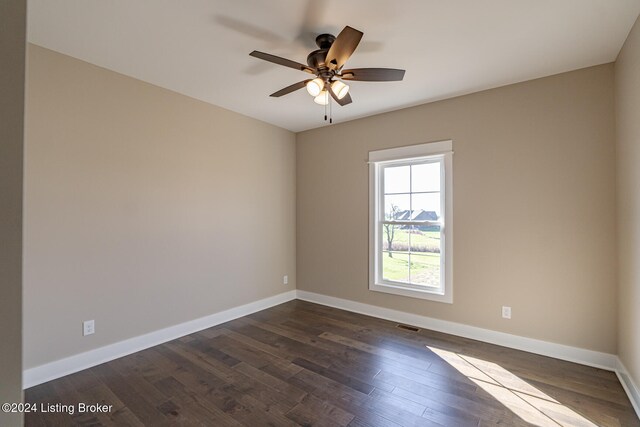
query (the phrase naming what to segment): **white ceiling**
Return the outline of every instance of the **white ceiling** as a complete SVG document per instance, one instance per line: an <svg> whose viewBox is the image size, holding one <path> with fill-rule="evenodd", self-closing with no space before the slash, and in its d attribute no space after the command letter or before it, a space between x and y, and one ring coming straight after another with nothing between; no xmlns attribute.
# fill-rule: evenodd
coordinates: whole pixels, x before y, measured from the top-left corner
<svg viewBox="0 0 640 427"><path fill-rule="evenodd" d="M407 70L404 81L391 83L351 82L351 92L354 102L346 107L333 106L334 121L339 122L467 93L613 61L640 11L640 0L352 0L348 1L288 0L29 0L29 41L36 44L139 79L294 131L323 126L323 107L316 105L304 89L281 98L270 98L268 94L306 78L308 74L255 59L247 54L256 49L305 63L307 54L316 47L314 41L315 35L325 32L336 34L347 24L364 32L362 43L348 62L346 68L369 67L403 68Z"/></svg>

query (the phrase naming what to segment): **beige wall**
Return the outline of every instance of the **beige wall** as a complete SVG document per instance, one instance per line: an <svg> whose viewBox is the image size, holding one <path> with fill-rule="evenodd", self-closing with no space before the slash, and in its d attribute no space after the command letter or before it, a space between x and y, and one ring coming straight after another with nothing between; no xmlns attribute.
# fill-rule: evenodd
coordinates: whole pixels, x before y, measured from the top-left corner
<svg viewBox="0 0 640 427"><path fill-rule="evenodd" d="M613 66L608 64L300 133L297 139L297 266L299 289L509 333L605 352L616 353L615 232L615 167L613 93ZM368 291L368 175L366 162L368 151L452 138L454 146L454 303L450 305ZM500 305L510 305L514 311L512 320L502 320ZM354 83L353 92L357 96L358 85Z"/></svg>
<svg viewBox="0 0 640 427"><path fill-rule="evenodd" d="M618 58L615 67L615 104L617 128L617 185L619 274L619 356L633 378L636 384L640 385L640 21L637 21Z"/></svg>
<svg viewBox="0 0 640 427"><path fill-rule="evenodd" d="M30 44L28 54L25 188L24 331L25 369L296 288L295 278L295 135L290 132ZM82 320L96 319L96 335L82 337ZM289 274L289 285L283 285L282 276Z"/></svg>
<svg viewBox="0 0 640 427"><path fill-rule="evenodd" d="M23 194L23 152L25 57L26 0L0 2L0 57L2 61L0 68L0 344L0 403L22 401L22 216ZM14 426L22 424L22 414L8 414L0 411L0 426Z"/></svg>

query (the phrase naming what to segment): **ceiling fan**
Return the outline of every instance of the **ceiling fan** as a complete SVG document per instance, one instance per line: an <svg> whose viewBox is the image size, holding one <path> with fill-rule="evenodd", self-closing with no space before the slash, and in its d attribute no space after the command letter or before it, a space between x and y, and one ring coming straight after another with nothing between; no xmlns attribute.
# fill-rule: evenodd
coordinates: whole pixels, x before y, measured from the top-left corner
<svg viewBox="0 0 640 427"><path fill-rule="evenodd" d="M362 32L346 25L336 38L333 34L322 34L316 37L316 43L319 49L312 51L307 57L307 65L294 61L259 51L250 52L250 56L315 75L315 77L298 82L271 94L272 97L280 97L305 87L316 103L323 105L328 105L331 96L339 105L343 106L352 102L348 85L342 81L369 81L373 82L390 81L401 81L406 71L400 69L372 68L343 69L346 62L354 52L363 36Z"/></svg>

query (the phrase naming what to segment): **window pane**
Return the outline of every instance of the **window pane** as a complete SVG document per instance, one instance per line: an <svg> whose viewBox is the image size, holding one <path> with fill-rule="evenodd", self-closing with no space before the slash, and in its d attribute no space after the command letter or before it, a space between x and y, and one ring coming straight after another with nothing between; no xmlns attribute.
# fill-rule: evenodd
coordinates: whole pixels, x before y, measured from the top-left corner
<svg viewBox="0 0 640 427"><path fill-rule="evenodd" d="M405 230L401 230L408 236L409 246L408 251L415 252L428 252L429 245L434 243L430 241L430 233L423 231L431 227L423 226L413 226L409 227L407 226Z"/></svg>
<svg viewBox="0 0 640 427"><path fill-rule="evenodd" d="M388 167L384 168L384 193L406 193L410 192L410 166L401 166L397 167Z"/></svg>
<svg viewBox="0 0 640 427"><path fill-rule="evenodd" d="M412 252L425 253L440 253L440 226L412 226L410 230L406 230L407 233L410 232L410 246L409 250Z"/></svg>
<svg viewBox="0 0 640 427"><path fill-rule="evenodd" d="M403 195L388 195L384 196L385 208L385 213L384 220L408 220L410 215L409 216L409 212L410 194L405 194Z"/></svg>
<svg viewBox="0 0 640 427"><path fill-rule="evenodd" d="M387 224L382 224L382 244L383 250L400 251L408 251L409 249L408 235L402 226Z"/></svg>
<svg viewBox="0 0 640 427"><path fill-rule="evenodd" d="M440 287L440 253L419 254L411 253L410 276L412 284L429 286L434 287Z"/></svg>
<svg viewBox="0 0 640 427"><path fill-rule="evenodd" d="M413 165L411 168L412 187L411 192L440 191L440 181L441 165L439 161L435 163L430 163L418 165Z"/></svg>
<svg viewBox="0 0 640 427"><path fill-rule="evenodd" d="M408 283L409 281L409 255L410 254L384 251L382 252L383 280L389 280Z"/></svg>
<svg viewBox="0 0 640 427"><path fill-rule="evenodd" d="M440 219L441 214L440 197L440 192L435 193L431 193L411 194L412 209L411 220L421 220L436 221Z"/></svg>

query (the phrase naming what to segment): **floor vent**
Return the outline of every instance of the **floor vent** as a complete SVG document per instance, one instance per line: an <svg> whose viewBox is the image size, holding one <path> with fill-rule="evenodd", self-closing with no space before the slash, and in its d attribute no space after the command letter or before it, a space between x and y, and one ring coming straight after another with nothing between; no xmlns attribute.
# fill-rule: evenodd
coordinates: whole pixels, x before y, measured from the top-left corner
<svg viewBox="0 0 640 427"><path fill-rule="evenodd" d="M396 327L402 329L414 332L418 332L421 330L418 328L413 326L402 324L397 324Z"/></svg>

